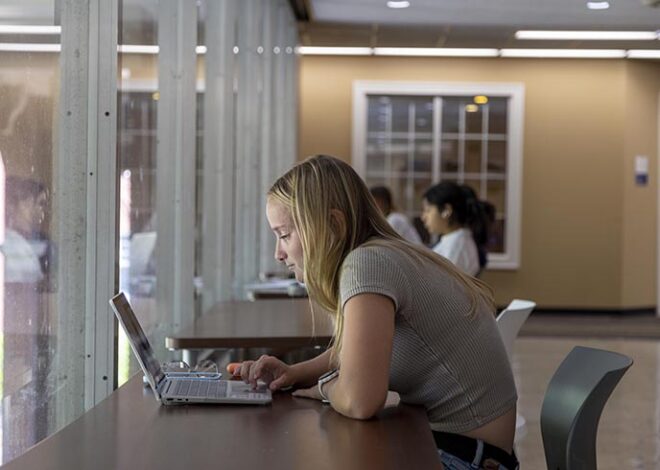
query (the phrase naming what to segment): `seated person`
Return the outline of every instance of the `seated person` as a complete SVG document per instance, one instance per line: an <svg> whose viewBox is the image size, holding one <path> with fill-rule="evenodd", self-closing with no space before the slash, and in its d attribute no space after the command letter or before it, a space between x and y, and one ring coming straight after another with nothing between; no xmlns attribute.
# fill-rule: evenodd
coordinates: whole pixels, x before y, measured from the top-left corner
<svg viewBox="0 0 660 470"><path fill-rule="evenodd" d="M487 247L490 240L491 232L491 228L495 222L496 214L495 206L490 202L483 200L479 200L474 189L467 185L462 185L461 187L467 199L468 208L473 208L477 213L473 216L474 221L471 227L472 234L478 250L480 270L482 270L486 267L488 260L488 251Z"/></svg>
<svg viewBox="0 0 660 470"><path fill-rule="evenodd" d="M43 280L45 276L43 268L49 268L48 264L43 265L40 256L44 256L45 249L38 249L40 246L34 236L35 232L42 223L45 217L46 191L42 184L29 179L12 176L6 178L5 188L6 208L6 226L4 240L1 249L5 257L5 282L14 283L37 283Z"/></svg>
<svg viewBox="0 0 660 470"><path fill-rule="evenodd" d="M464 272L472 276L478 275L480 267L478 250L469 225L472 221L472 211L469 207L465 194L458 184L451 182L441 182L428 189L424 194L422 214L422 220L430 234L442 236L440 241L433 247L433 251L448 259Z"/></svg>
<svg viewBox="0 0 660 470"><path fill-rule="evenodd" d="M399 212L394 211L391 193L387 187L381 186L373 186L370 191L378 207L396 232L400 234L403 238L413 243L421 244L421 240L417 231L404 214Z"/></svg>
<svg viewBox="0 0 660 470"><path fill-rule="evenodd" d="M295 273L297 280L307 285L312 307L317 304L335 317L335 329L332 347L314 359L290 365L270 356L243 362L233 373L256 387L258 379L264 381L272 391L291 386L297 387L293 396L321 400L346 417L363 420L373 417L383 408L389 389L399 393L401 402L424 406L432 433L440 450L440 459L447 468L493 468L513 470L519 465L512 450L515 430L517 396L512 371L495 322L492 292L484 283L463 273L447 260L424 247L405 242L386 221L362 180L348 164L336 158L320 155L299 163L277 180L267 194L267 220L276 237L275 258Z"/></svg>

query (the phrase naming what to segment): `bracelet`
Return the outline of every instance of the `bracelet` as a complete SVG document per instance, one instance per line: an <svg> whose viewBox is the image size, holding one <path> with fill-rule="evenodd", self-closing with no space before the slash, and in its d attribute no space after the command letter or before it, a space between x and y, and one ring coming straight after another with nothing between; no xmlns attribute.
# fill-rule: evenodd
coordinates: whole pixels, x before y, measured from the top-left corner
<svg viewBox="0 0 660 470"><path fill-rule="evenodd" d="M317 386L320 394L322 398L322 403L326 404L330 403L329 399L323 391L323 385L328 382L329 382L338 377L339 373L339 369L334 369L322 375L318 380Z"/></svg>

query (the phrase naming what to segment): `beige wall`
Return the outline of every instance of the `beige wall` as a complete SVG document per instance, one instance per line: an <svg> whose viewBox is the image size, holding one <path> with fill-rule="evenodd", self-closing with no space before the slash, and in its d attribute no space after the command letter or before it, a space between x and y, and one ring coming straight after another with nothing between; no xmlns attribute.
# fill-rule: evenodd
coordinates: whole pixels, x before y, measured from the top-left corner
<svg viewBox="0 0 660 470"><path fill-rule="evenodd" d="M515 271L488 271L483 278L494 287L498 304L504 304L514 297L532 298L542 307L606 309L655 305L655 206L656 182L654 176L645 189L632 186L632 162L635 152L645 152L654 162L657 148L657 78L660 74L660 64L616 60L554 60L322 57L305 56L301 60L299 158L319 152L333 154L350 161L352 113L351 106L352 81L357 80L415 80L426 81L519 82L525 84L521 268ZM642 120L643 126L630 124Z"/></svg>
<svg viewBox="0 0 660 470"><path fill-rule="evenodd" d="M631 62L627 68L626 80L624 142L624 152L622 160L623 188L624 196L622 218L622 305L636 307L656 304L656 288L657 242L656 238L657 216L657 159L658 139L657 134L660 124L658 120L658 102L660 95L660 64L648 62ZM636 155L643 155L649 157L649 182L647 186L637 186L634 181L634 160Z"/></svg>

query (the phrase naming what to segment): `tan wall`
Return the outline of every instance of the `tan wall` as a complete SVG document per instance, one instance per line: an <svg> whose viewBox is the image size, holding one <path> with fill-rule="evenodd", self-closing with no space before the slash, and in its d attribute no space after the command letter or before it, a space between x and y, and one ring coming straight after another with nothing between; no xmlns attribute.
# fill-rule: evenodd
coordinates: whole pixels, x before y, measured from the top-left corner
<svg viewBox="0 0 660 470"><path fill-rule="evenodd" d="M622 304L629 307L644 307L656 304L657 226L657 172L658 130L660 126L658 119L658 103L660 91L660 63L633 61L627 65L626 86L624 148L622 166L624 199L622 217L623 242L622 247ZM649 157L649 181L647 186L637 186L634 181L634 160L636 155L643 155Z"/></svg>
<svg viewBox="0 0 660 470"><path fill-rule="evenodd" d="M646 196L655 192L655 178L643 192L623 184L632 178L632 171L628 171L628 180L621 176L624 156L637 151L631 147L641 139L645 142L643 149L652 159L654 155L648 147L657 138L651 124L635 130L626 125L634 115L634 108L626 105L626 99L644 100L650 91L631 91L640 81L648 84L655 65L634 64L630 61L612 60L554 60L319 57L306 56L301 59L299 158L319 152L334 154L350 161L352 113L351 104L352 82L356 80L399 80L495 82L522 82L525 86L525 100L521 269L514 271L489 271L483 278L494 287L498 304L504 304L514 297L531 298L543 307L572 308L620 308L655 304L654 295L648 288L655 280L653 252L655 230L646 230L655 207ZM624 203L637 207L636 216L624 225ZM639 207L639 198L644 199L645 205ZM644 120L650 111L645 108Z"/></svg>

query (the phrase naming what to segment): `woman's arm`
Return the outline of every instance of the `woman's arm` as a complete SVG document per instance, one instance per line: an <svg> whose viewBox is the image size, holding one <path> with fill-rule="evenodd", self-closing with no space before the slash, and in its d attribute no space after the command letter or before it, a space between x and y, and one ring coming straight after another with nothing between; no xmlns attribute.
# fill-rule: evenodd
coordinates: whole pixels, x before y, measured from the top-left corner
<svg viewBox="0 0 660 470"><path fill-rule="evenodd" d="M309 387L316 384L319 377L330 369L330 358L332 347L323 353L309 360L291 365L291 367L295 380L296 386L301 387Z"/></svg>
<svg viewBox="0 0 660 470"><path fill-rule="evenodd" d="M360 294L348 300L344 307L344 320L342 344L340 354L340 373L337 379L324 385L323 390L334 409L345 416L357 419L368 419L381 410L386 400L388 389L390 364L394 331L395 306L390 298L376 294Z"/></svg>

